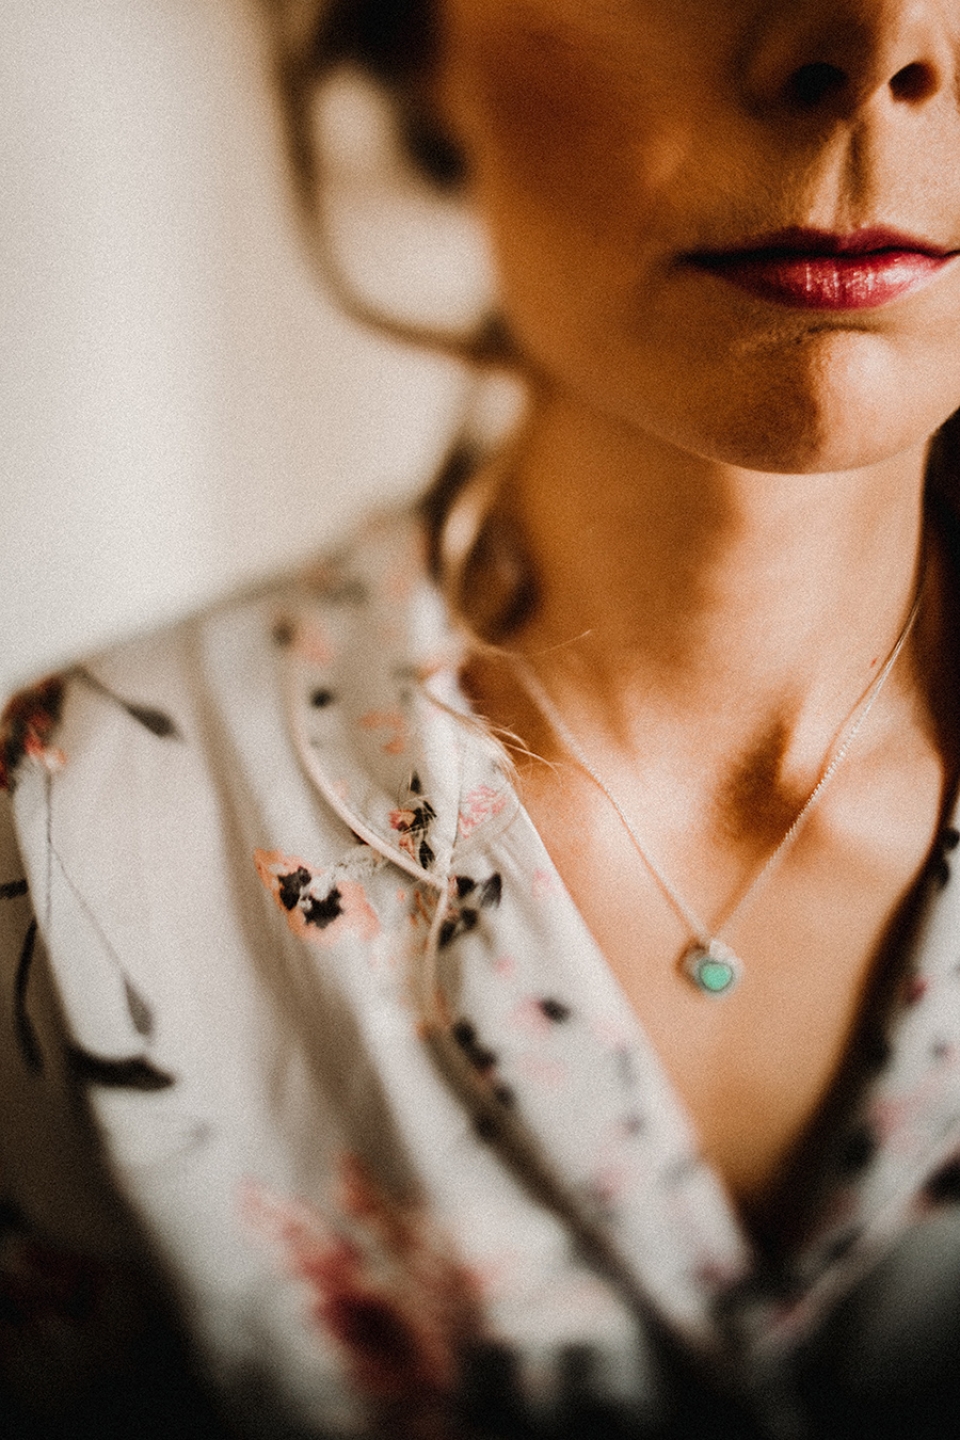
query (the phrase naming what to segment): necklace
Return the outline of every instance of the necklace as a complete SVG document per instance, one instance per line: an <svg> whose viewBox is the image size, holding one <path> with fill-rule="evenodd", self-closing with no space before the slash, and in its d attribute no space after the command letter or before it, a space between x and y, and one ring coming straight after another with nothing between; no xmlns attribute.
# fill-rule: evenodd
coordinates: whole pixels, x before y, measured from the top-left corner
<svg viewBox="0 0 960 1440"><path fill-rule="evenodd" d="M712 927L707 926L650 854L621 801L588 758L527 659L519 654L513 657L521 681L566 750L609 800L641 859L678 916L682 919L692 936L678 963L682 974L701 992L714 997L731 993L742 976L743 962L720 936L753 900L786 854L848 754L882 690L912 630L920 608L925 576L922 572L913 606L880 672L857 702L828 748L819 778L782 838L750 880L733 897Z"/></svg>

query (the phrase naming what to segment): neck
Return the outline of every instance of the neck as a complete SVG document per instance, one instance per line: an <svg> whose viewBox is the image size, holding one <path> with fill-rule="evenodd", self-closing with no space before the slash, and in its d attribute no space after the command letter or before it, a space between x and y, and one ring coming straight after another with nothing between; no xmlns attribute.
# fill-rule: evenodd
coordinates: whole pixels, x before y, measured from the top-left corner
<svg viewBox="0 0 960 1440"><path fill-rule="evenodd" d="M821 718L810 737L814 752L822 745L822 726L840 718L879 670L909 610L916 586L922 522L925 445L864 470L809 475L763 474L687 454L598 415L551 398L538 412L508 501L527 541L542 603L518 642L556 687L589 696L626 742L641 693L642 713L701 721L706 708L720 723L726 710L744 728L801 727L804 715Z"/></svg>

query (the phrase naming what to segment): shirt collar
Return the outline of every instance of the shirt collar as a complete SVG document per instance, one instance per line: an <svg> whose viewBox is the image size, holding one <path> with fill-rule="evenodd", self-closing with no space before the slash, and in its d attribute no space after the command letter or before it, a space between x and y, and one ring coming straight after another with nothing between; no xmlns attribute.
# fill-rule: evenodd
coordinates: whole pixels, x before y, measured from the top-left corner
<svg viewBox="0 0 960 1440"><path fill-rule="evenodd" d="M423 527L414 514L381 519L366 529L360 543L304 575L297 590L276 616L275 636L282 650L288 711L300 759L312 781L356 834L407 872L438 889L446 886L455 846L492 821L504 824L516 808L515 794L504 773L498 749L473 717L457 681L465 643L451 620L447 604L427 572Z"/></svg>

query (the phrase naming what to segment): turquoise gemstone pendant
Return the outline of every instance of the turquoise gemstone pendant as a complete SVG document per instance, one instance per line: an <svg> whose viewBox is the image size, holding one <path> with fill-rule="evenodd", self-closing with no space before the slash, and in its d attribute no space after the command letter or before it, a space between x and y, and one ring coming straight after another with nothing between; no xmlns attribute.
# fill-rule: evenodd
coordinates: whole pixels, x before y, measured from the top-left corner
<svg viewBox="0 0 960 1440"><path fill-rule="evenodd" d="M710 996L720 996L728 994L735 988L741 976L742 964L733 951L717 939L711 939L707 945L697 942L690 946L682 958L681 966L684 973L697 989Z"/></svg>

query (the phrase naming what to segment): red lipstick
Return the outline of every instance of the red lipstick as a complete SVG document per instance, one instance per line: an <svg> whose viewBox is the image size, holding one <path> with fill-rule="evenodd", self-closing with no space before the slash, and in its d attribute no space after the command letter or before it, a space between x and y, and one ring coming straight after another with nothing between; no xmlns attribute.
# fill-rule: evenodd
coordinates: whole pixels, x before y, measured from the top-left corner
<svg viewBox="0 0 960 1440"><path fill-rule="evenodd" d="M691 264L763 299L794 308L845 311L878 308L922 286L958 253L897 231L881 228L864 229L845 236L796 226L749 241L730 250L698 253L690 257Z"/></svg>

